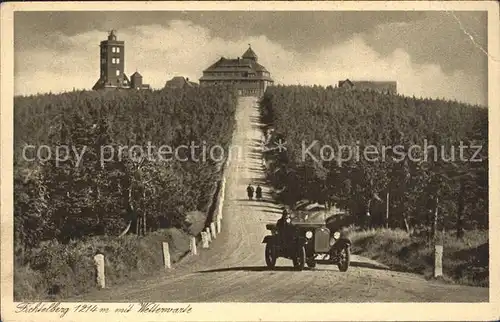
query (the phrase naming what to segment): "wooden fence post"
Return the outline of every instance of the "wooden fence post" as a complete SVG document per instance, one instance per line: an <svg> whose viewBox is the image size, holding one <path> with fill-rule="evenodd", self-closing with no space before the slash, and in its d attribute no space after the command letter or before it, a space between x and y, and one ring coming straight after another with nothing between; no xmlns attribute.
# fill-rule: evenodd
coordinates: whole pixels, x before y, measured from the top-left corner
<svg viewBox="0 0 500 322"><path fill-rule="evenodd" d="M216 239L216 229L214 221L213 223L212 221L210 225L210 229L212 236L211 235L212 239Z"/></svg>
<svg viewBox="0 0 500 322"><path fill-rule="evenodd" d="M190 239L190 251L192 255L197 255L197 250L196 239L193 235Z"/></svg>
<svg viewBox="0 0 500 322"><path fill-rule="evenodd" d="M202 248L209 248L209 243L208 239L207 234L206 232L201 232L202 240Z"/></svg>
<svg viewBox="0 0 500 322"><path fill-rule="evenodd" d="M443 275L442 267L443 247L442 245L435 245L434 258L434 277L438 277Z"/></svg>
<svg viewBox="0 0 500 322"><path fill-rule="evenodd" d="M207 226L205 230L208 242L212 242L211 233L209 226L208 228Z"/></svg>
<svg viewBox="0 0 500 322"><path fill-rule="evenodd" d="M96 272L96 281L98 288L102 289L105 288L105 259L103 254L97 253L94 257L94 261Z"/></svg>
<svg viewBox="0 0 500 322"><path fill-rule="evenodd" d="M163 253L164 265L165 269L170 269L171 267L171 262L169 250L169 246L168 242L163 242Z"/></svg>

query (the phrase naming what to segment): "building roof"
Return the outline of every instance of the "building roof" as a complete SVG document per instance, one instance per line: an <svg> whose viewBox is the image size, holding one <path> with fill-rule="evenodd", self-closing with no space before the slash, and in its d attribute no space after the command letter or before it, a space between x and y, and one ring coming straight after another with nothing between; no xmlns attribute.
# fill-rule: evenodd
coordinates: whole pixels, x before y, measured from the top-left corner
<svg viewBox="0 0 500 322"><path fill-rule="evenodd" d="M242 58L248 59L257 60L258 56L256 54L252 49L250 45L249 44L249 48L246 51L242 56Z"/></svg>
<svg viewBox="0 0 500 322"><path fill-rule="evenodd" d="M269 77L267 76L254 76L250 77L238 76L205 76L207 75L200 77L200 80L205 81L226 81L231 80L238 81L242 81L249 80L247 81L254 80L266 80L272 82L274 81Z"/></svg>
<svg viewBox="0 0 500 322"><path fill-rule="evenodd" d="M257 62L257 56L250 46L240 59L240 57L231 59L222 57L217 61L203 71L203 75L200 79L200 81L237 80L264 80L274 82L269 75L268 70Z"/></svg>
<svg viewBox="0 0 500 322"><path fill-rule="evenodd" d="M205 70L206 72L215 71L220 71L224 70L229 71L246 71L251 70L268 72L268 70L263 66L255 61L251 59L243 58L229 59L222 57L220 59Z"/></svg>
<svg viewBox="0 0 500 322"><path fill-rule="evenodd" d="M273 80L267 75L252 75L258 72L265 72L269 73L265 67L253 61L246 59L227 59L223 58L218 61L202 72L205 74L202 76L201 80L218 79L224 79L228 77L236 79L240 77L244 79L254 78L261 79L265 79L271 81ZM242 76L236 76L232 75L224 76L219 76L211 75L209 74L214 72L227 73L242 73ZM248 73L247 76L243 76L244 73Z"/></svg>
<svg viewBox="0 0 500 322"><path fill-rule="evenodd" d="M185 86L191 87L195 87L199 85L198 84L194 82L189 81L189 78L187 78L180 76L176 76L169 80L167 81L165 85L165 87L170 88L182 88Z"/></svg>
<svg viewBox="0 0 500 322"><path fill-rule="evenodd" d="M116 33L116 31L115 30L111 30L108 35L108 40L117 40Z"/></svg>
<svg viewBox="0 0 500 322"><path fill-rule="evenodd" d="M380 91L397 91L397 81L370 81L364 80L352 81L347 79L343 81L339 81L338 86L343 87L347 86L352 87L359 89L371 90Z"/></svg>
<svg viewBox="0 0 500 322"><path fill-rule="evenodd" d="M137 71L135 72L131 75L131 78L136 77L141 77L142 79L142 75L138 72Z"/></svg>
<svg viewBox="0 0 500 322"><path fill-rule="evenodd" d="M348 79L347 79L343 81L339 81L338 84L338 86L341 87L345 85L354 86L353 82Z"/></svg>

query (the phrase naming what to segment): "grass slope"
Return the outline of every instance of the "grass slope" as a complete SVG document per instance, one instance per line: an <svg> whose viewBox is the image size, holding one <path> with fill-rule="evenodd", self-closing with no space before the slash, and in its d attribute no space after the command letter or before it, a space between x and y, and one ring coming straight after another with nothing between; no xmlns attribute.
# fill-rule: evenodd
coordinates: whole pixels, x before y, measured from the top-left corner
<svg viewBox="0 0 500 322"><path fill-rule="evenodd" d="M411 236L403 230L396 230L379 228L367 230L353 231L349 234L353 243L353 253L361 255L376 260L396 270L423 274L427 277L432 277L434 259L433 255L434 249L432 245L428 244L424 238ZM489 287L489 253L488 232L484 230L467 231L463 240L457 240L452 233L445 233L443 240L444 249L443 260L443 273L446 279L460 284Z"/></svg>
<svg viewBox="0 0 500 322"><path fill-rule="evenodd" d="M198 212L198 216L191 215L192 228L189 233L175 228L165 229L152 232L144 237L138 237L132 234L119 238L115 236L103 236L93 237L86 240L72 241L65 245L54 240L43 244L29 252L29 263L15 265L14 278L14 301L55 300L85 293L95 288L95 273L93 258L97 251L102 252L105 256L106 285L111 286L126 283L132 280L150 275L161 270L164 266L162 248L162 242L168 242L172 262L176 264L189 250L190 236L198 234L204 226L205 216L202 212Z"/></svg>

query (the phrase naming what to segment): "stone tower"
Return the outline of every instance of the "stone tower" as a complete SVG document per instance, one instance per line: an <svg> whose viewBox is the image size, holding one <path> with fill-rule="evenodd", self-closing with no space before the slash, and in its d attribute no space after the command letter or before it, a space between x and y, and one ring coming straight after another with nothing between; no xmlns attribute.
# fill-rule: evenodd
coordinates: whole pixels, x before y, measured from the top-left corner
<svg viewBox="0 0 500 322"><path fill-rule="evenodd" d="M107 40L100 41L100 78L92 89L115 88L129 88L130 84L128 79L124 72L124 41L117 40L116 31L110 30Z"/></svg>

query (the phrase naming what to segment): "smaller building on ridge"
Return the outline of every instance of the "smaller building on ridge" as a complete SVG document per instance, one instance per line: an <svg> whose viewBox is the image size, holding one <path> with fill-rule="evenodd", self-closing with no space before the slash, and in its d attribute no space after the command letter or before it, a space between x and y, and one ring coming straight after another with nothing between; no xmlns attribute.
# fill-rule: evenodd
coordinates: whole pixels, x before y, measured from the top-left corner
<svg viewBox="0 0 500 322"><path fill-rule="evenodd" d="M346 79L338 82L338 88L351 89L368 90L388 94L397 94L397 81L353 81Z"/></svg>
<svg viewBox="0 0 500 322"><path fill-rule="evenodd" d="M138 72L136 71L135 73L131 75L130 87L133 89L138 89L136 90L145 89L149 89L149 85L147 84L143 84L143 79L142 75Z"/></svg>
<svg viewBox="0 0 500 322"><path fill-rule="evenodd" d="M181 88L198 87L199 85L195 82L190 81L189 78L180 76L176 76L169 80L165 83L165 88Z"/></svg>

